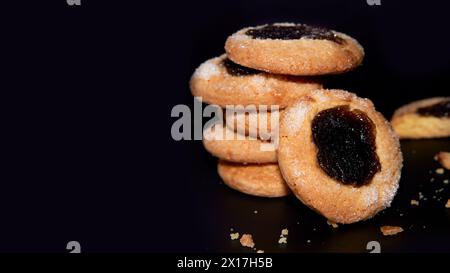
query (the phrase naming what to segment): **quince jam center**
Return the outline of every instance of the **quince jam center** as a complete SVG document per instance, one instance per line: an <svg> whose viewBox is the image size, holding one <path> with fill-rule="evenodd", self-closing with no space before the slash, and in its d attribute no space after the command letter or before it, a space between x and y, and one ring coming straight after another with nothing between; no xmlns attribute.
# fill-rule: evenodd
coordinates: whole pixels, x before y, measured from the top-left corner
<svg viewBox="0 0 450 273"><path fill-rule="evenodd" d="M233 76L244 76L253 75L261 73L261 71L245 67L240 65L233 62L227 58L222 61L222 65L226 68L227 73Z"/></svg>
<svg viewBox="0 0 450 273"><path fill-rule="evenodd" d="M447 117L450 117L450 99L449 99L433 105L425 107L419 108L417 111L417 113L423 116Z"/></svg>
<svg viewBox="0 0 450 273"><path fill-rule="evenodd" d="M300 24L296 25L275 25L271 24L258 28L253 28L246 31L246 35L250 36L254 39L269 39L292 40L304 38L309 39L329 40L339 44L343 44L344 40L333 32L327 29Z"/></svg>
<svg viewBox="0 0 450 273"><path fill-rule="evenodd" d="M357 187L368 184L376 173L381 170L381 165L378 157L376 153L376 130L375 125L371 119L363 112L359 110L350 110L349 106L344 105L320 111L315 117L312 122L312 130L313 140L317 148L317 157L318 163L323 171L332 178L343 184Z"/></svg>

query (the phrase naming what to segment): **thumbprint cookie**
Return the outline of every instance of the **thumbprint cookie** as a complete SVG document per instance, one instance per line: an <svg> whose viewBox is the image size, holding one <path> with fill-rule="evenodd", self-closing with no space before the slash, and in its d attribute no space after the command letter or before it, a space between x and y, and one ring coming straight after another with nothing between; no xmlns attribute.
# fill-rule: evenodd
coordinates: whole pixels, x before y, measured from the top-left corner
<svg viewBox="0 0 450 273"><path fill-rule="evenodd" d="M380 113L376 111L371 101L342 90L320 90L298 101L284 111L280 120L280 137L278 151L278 160L281 172L291 190L303 203L333 222L347 224L370 218L383 209L389 207L398 189L402 165L402 156L398 138L390 125Z"/></svg>
<svg viewBox="0 0 450 273"><path fill-rule="evenodd" d="M272 73L292 75L313 75L336 74L347 72L353 69L361 64L364 56L364 49L356 40L342 33L322 28L315 27L303 24L283 23L278 23L246 28L245 28L230 36L227 40L225 45L225 49L228 56L234 62L244 66Z"/></svg>
<svg viewBox="0 0 450 273"><path fill-rule="evenodd" d="M197 68L192 77L190 83L191 92L195 96L203 98L203 101L209 104L215 104L225 108L228 105L265 105L269 106L274 105L284 108L298 98L314 90L322 88L322 85L318 82L309 78L278 75L274 75L242 66L233 62L224 55L211 59L202 64Z"/></svg>
<svg viewBox="0 0 450 273"><path fill-rule="evenodd" d="M238 191L251 195L263 197L281 197L289 195L290 191L281 174L277 164L239 164L220 160L218 164L218 171L219 175L223 180L226 185Z"/></svg>
<svg viewBox="0 0 450 273"><path fill-rule="evenodd" d="M392 118L391 122L394 129L401 139L437 138L442 137L450 137L450 97L435 97L416 101L403 106L396 110Z"/></svg>
<svg viewBox="0 0 450 273"><path fill-rule="evenodd" d="M206 128L203 134L203 144L206 150L213 155L218 158L233 162L248 163L275 163L277 162L275 145L269 142L266 142L256 138L241 135L220 124L218 124L213 126Z"/></svg>

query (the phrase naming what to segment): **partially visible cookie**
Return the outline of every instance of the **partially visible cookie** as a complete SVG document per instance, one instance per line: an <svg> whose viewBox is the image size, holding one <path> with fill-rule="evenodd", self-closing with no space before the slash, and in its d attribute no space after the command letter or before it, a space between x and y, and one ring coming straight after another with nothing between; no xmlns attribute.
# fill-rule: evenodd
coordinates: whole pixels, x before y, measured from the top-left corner
<svg viewBox="0 0 450 273"><path fill-rule="evenodd" d="M434 97L413 102L403 106L396 110L392 118L391 122L394 129L400 138L407 139L433 138L446 137L450 137L450 97Z"/></svg>
<svg viewBox="0 0 450 273"><path fill-rule="evenodd" d="M290 191L288 187L285 183L282 177L277 164L245 164L232 163L226 161L220 160L218 164L218 172L225 184L234 189L247 194L256 196L267 197L281 197L289 195Z"/></svg>
<svg viewBox="0 0 450 273"><path fill-rule="evenodd" d="M280 120L280 137L278 149L278 160L281 171L288 185L296 196L305 204L335 223L352 223L370 218L383 209L390 206L398 188L402 165L402 155L398 139L390 125L380 113L376 111L371 101L342 90L320 90L285 109Z"/></svg>
<svg viewBox="0 0 450 273"><path fill-rule="evenodd" d="M225 119L227 127L232 130L240 134L257 138L264 140L268 140L272 138L272 137L276 137L276 133L278 132L280 111L263 111L265 112L257 111L225 111Z"/></svg>
<svg viewBox="0 0 450 273"><path fill-rule="evenodd" d="M445 169L450 170L450 152L444 152L440 151L435 157L435 158Z"/></svg>
<svg viewBox="0 0 450 273"><path fill-rule="evenodd" d="M226 42L225 49L229 58L233 61L241 65L271 73L293 75L318 75L343 73L353 69L361 64L364 56L364 51L361 45L354 39L342 33L330 30L310 26L302 24L284 23L272 24L245 28L237 32L229 37Z"/></svg>
<svg viewBox="0 0 450 273"><path fill-rule="evenodd" d="M275 145L252 137L246 137L238 134L228 129L226 126L222 127L217 125L208 128L204 131L203 144L206 150L218 158L233 162L248 163L275 163L277 162Z"/></svg>
<svg viewBox="0 0 450 273"><path fill-rule="evenodd" d="M298 98L316 89L320 89L322 86L317 80L313 80L309 78L278 75L269 74L264 72L244 67L237 64L228 59L225 54L222 56L208 60L197 68L192 77L190 83L191 92L195 96L203 98L203 101L209 104L215 104L225 108L228 105L265 105L269 106L274 105L284 108Z"/></svg>

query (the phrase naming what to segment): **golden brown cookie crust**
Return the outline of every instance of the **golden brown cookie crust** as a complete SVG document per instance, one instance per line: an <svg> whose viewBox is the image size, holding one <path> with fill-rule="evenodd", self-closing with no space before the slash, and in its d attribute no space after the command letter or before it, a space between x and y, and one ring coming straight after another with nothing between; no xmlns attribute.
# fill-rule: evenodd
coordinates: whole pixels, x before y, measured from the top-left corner
<svg viewBox="0 0 450 273"><path fill-rule="evenodd" d="M389 206L396 193L401 173L402 161L402 156L398 139L390 125L380 113L376 111L370 100L359 98L354 94L341 90L320 90L310 96L299 101L285 110L280 121L280 141L278 149L278 157L280 169L287 183L296 196L305 204L335 223L352 223L370 218L383 209ZM376 150L382 169L376 173L368 185L357 187L342 184L327 175L317 163L317 148L312 140L311 123L316 114L323 110L341 105L348 105L352 109L358 109L364 112L374 123L376 127Z"/></svg>
<svg viewBox="0 0 450 273"><path fill-rule="evenodd" d="M225 111L225 118L226 124L229 129L234 131L240 134L257 138L264 140L268 140L276 136L277 132L278 132L280 111L267 111L263 113L256 111L239 111L233 112L229 111ZM272 123L272 117L275 120Z"/></svg>
<svg viewBox="0 0 450 273"><path fill-rule="evenodd" d="M246 163L276 163L277 161L275 146L269 142L264 142L256 138L241 136L225 127L221 131L217 124L216 126L207 128L204 132L203 143L206 150L218 158L233 162ZM225 135L233 137L225 139ZM214 129L217 125L218 131ZM238 139L238 137L244 138L246 139Z"/></svg>
<svg viewBox="0 0 450 273"><path fill-rule="evenodd" d="M259 74L243 76L233 76L227 73L226 69L221 64L222 60L226 58L226 54L222 56L208 60L197 68L192 77L190 83L191 92L194 96L201 97L205 103L218 105L224 108L227 105L241 105L245 106L250 105L277 105L281 108L287 107L290 103L314 90L322 88L322 85L318 81L308 78L277 75L268 74L263 72Z"/></svg>
<svg viewBox="0 0 450 273"><path fill-rule="evenodd" d="M417 113L418 108L426 107L450 99L450 97L434 97L413 102L403 106L396 110L392 118L391 122L394 129L401 139L414 139L429 138L450 137L450 118L446 117L422 116Z"/></svg>
<svg viewBox="0 0 450 273"><path fill-rule="evenodd" d="M309 76L313 75L336 74L347 72L353 69L361 64L364 56L364 49L356 40L345 34L333 31L334 34L344 40L344 44L340 44L327 40L308 39L304 38L293 40L263 39L254 39L244 33L251 28L246 28L237 32L229 37L226 42L225 49L229 58L238 64L271 73L280 74ZM275 25L294 25L296 24L283 23ZM255 27L256 28L264 27L264 25Z"/></svg>
<svg viewBox="0 0 450 273"><path fill-rule="evenodd" d="M445 169L450 170L450 152L444 152L440 151L435 157L436 159Z"/></svg>
<svg viewBox="0 0 450 273"><path fill-rule="evenodd" d="M251 195L265 197L281 197L289 195L290 191L282 177L277 164L245 164L232 163L226 161L220 160L218 164L218 172L225 184L238 191Z"/></svg>
<svg viewBox="0 0 450 273"><path fill-rule="evenodd" d="M380 229L383 235L386 236L390 236L395 235L404 231L402 227L396 226L381 226Z"/></svg>

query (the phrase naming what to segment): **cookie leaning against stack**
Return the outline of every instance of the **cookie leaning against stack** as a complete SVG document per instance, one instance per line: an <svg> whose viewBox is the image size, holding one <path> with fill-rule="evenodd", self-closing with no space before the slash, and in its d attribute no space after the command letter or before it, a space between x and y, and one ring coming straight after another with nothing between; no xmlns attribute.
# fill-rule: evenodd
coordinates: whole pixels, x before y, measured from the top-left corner
<svg viewBox="0 0 450 273"><path fill-rule="evenodd" d="M361 64L364 54L363 48L352 38L342 33L300 24L281 23L247 28L239 31L228 38L225 45L226 55L211 59L200 65L192 76L190 84L192 95L202 97L204 102L217 105L224 108L228 105L257 106L278 106L280 110L263 116L257 111L225 114L225 128L208 128L204 133L204 146L211 154L223 160L219 164L219 174L229 186L247 194L270 197L286 195L289 191L279 191L275 194L264 193L263 187L267 184L267 190L271 188L270 183L257 183L247 177L254 177L255 169L260 169L259 181L272 180L278 175L276 150L267 150L267 140L278 136L278 121L274 127L268 120L296 101L322 88L319 79L312 76L343 73L353 69ZM222 139L225 134L234 139ZM243 167L246 163L251 163L251 168ZM244 119L243 123L236 122L240 118ZM234 167L222 167L229 163ZM238 139L245 134L247 139ZM230 172L234 174L230 181ZM248 122L253 119L256 123Z"/></svg>
<svg viewBox="0 0 450 273"><path fill-rule="evenodd" d="M399 186L402 164L402 155L398 138L390 124L376 109L370 100L357 97L356 95L342 90L318 90L306 98L301 99L285 110L280 123L280 141L278 151L279 166L284 177L292 191L304 204L323 215L334 223L352 223L370 218L383 209L390 206Z"/></svg>

